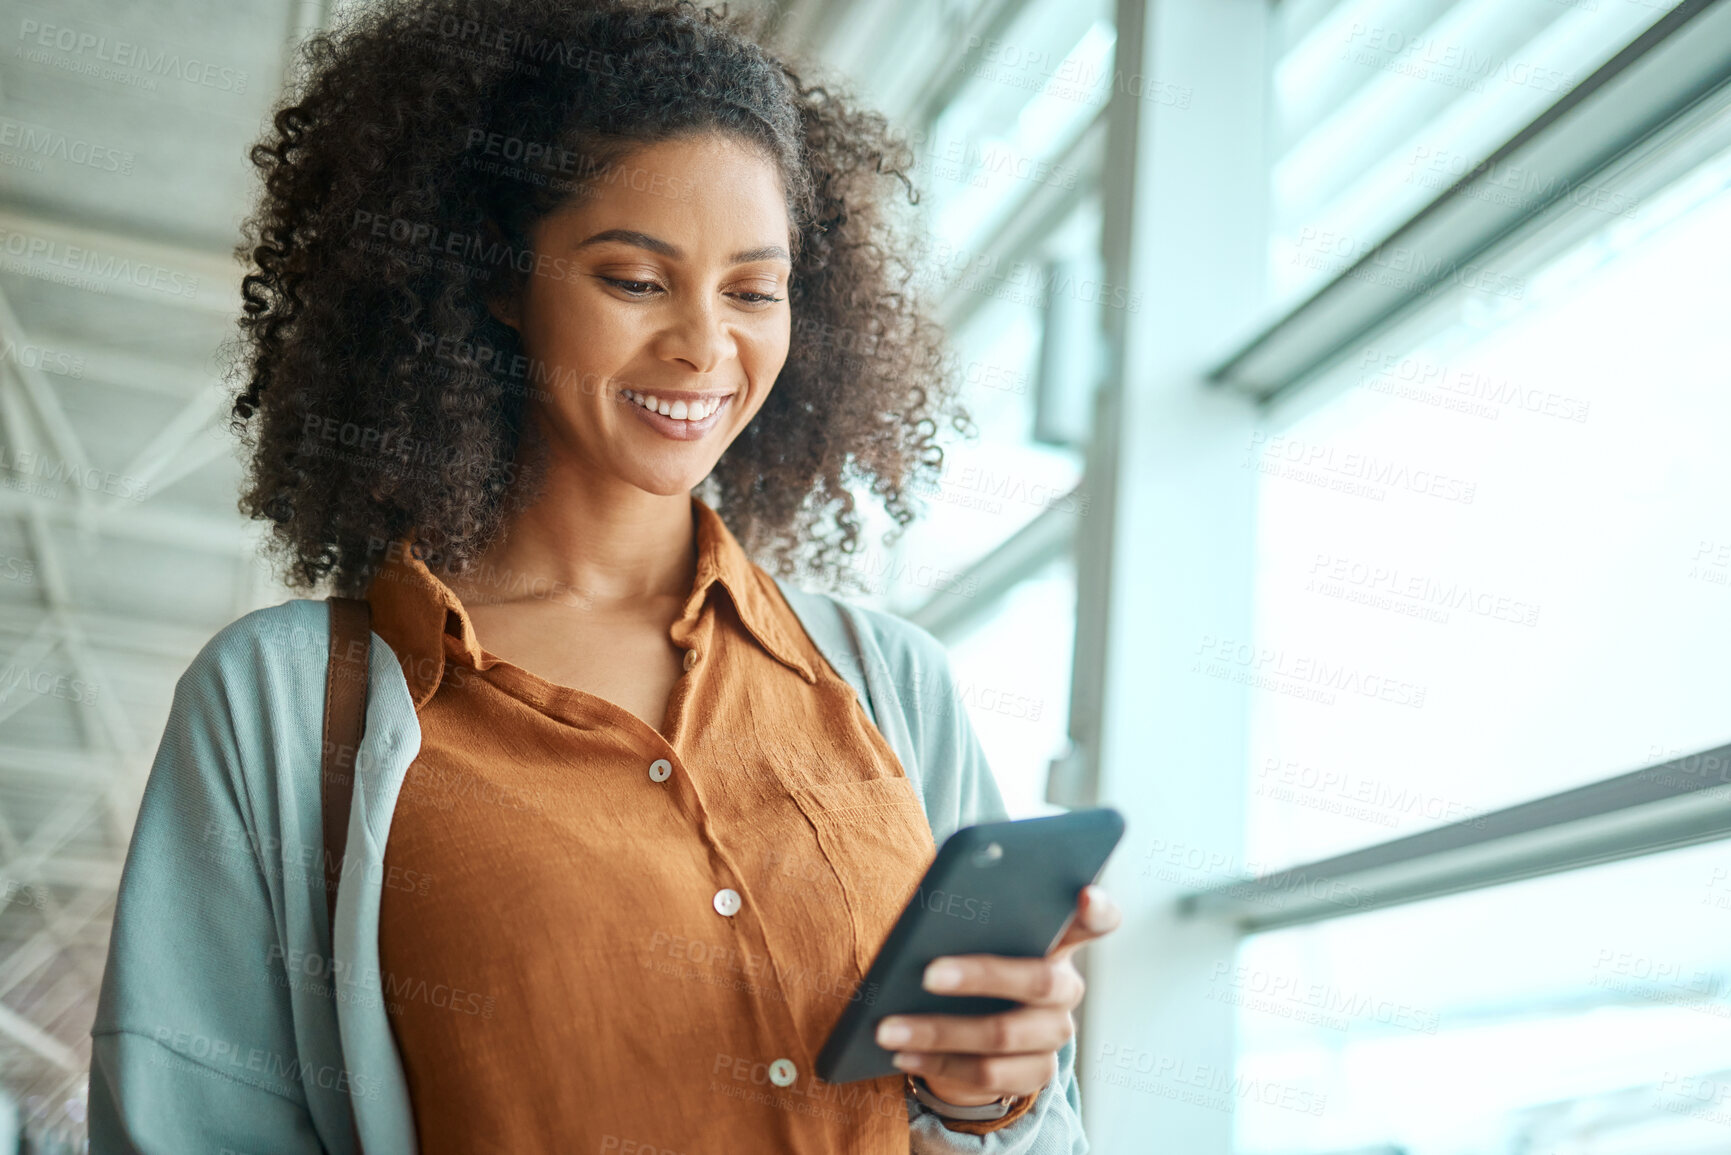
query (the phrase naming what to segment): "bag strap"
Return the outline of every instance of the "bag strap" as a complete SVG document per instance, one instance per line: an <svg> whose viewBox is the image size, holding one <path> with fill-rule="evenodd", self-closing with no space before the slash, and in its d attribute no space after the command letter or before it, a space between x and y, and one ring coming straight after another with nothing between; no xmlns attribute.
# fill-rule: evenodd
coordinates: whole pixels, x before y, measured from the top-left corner
<svg viewBox="0 0 1731 1155"><path fill-rule="evenodd" d="M330 658L327 673L321 770L323 852L327 909L334 950L335 911L347 838L356 759L365 723L370 642L370 604L364 599L344 597L327 598L330 610Z"/></svg>
<svg viewBox="0 0 1731 1155"><path fill-rule="evenodd" d="M321 769L322 849L328 920L333 956L335 913L345 851L358 751L365 726L371 634L369 602L362 598L332 597L327 599L330 615L330 643L324 711ZM355 1134L355 1152L363 1155L351 1097L349 1101L349 1118Z"/></svg>

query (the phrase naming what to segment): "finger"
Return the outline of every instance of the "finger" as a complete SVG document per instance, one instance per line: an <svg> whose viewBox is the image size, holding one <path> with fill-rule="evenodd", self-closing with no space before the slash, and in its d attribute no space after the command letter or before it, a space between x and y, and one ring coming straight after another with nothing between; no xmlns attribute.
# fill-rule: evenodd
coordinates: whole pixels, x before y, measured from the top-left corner
<svg viewBox="0 0 1731 1155"><path fill-rule="evenodd" d="M1077 911L1052 952L1068 954L1084 943L1103 936L1118 928L1122 922L1122 911L1102 887L1091 885L1084 888L1079 895Z"/></svg>
<svg viewBox="0 0 1731 1155"><path fill-rule="evenodd" d="M986 1094L1037 1094L1057 1073L1057 1057L1050 1051L1020 1055L961 1055L938 1053L902 1052L897 1055L897 1067L930 1080L939 1079Z"/></svg>
<svg viewBox="0 0 1731 1155"><path fill-rule="evenodd" d="M1074 1036L1074 1019L1069 1011L1056 1008L1027 1007L991 1015L892 1015L879 1022L875 1039L885 1049L898 1051L991 1054L1015 1054L1058 1050Z"/></svg>
<svg viewBox="0 0 1731 1155"><path fill-rule="evenodd" d="M1035 1006L1055 1006L1068 1009L1080 1002L1084 992L1083 980L1068 958L1047 957L1030 959L991 955L960 955L937 958L926 968L923 983L926 990L944 994L996 996Z"/></svg>

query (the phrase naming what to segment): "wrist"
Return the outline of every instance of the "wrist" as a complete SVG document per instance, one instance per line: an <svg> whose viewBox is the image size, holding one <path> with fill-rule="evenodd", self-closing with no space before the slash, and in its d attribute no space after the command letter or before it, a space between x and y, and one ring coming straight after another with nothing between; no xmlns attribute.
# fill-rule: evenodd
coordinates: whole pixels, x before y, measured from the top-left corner
<svg viewBox="0 0 1731 1155"><path fill-rule="evenodd" d="M906 1077L910 1093L930 1111L945 1120L945 1127L984 1125L987 1121L1003 1120L1013 1112L1018 1114L1018 1096L1003 1094L982 1101L979 1092L954 1091L950 1092L969 1102L959 1102L933 1088L921 1077L910 1073ZM992 1122L994 1128L1002 1123Z"/></svg>
<svg viewBox="0 0 1731 1155"><path fill-rule="evenodd" d="M910 1073L909 1077L920 1081L928 1092L945 1102L960 1106L980 1106L999 1102L1011 1096L979 1091L940 1077L918 1075Z"/></svg>

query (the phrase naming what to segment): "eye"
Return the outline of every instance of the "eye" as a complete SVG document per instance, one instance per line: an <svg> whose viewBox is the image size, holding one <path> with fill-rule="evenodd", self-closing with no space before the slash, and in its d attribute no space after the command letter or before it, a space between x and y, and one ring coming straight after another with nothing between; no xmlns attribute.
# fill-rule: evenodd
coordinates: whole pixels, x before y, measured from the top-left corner
<svg viewBox="0 0 1731 1155"><path fill-rule="evenodd" d="M753 292L741 292L733 295L738 299L750 304L764 304L781 301L786 298L763 293Z"/></svg>
<svg viewBox="0 0 1731 1155"><path fill-rule="evenodd" d="M652 282L630 280L601 276L599 279L633 296L646 296L660 287Z"/></svg>

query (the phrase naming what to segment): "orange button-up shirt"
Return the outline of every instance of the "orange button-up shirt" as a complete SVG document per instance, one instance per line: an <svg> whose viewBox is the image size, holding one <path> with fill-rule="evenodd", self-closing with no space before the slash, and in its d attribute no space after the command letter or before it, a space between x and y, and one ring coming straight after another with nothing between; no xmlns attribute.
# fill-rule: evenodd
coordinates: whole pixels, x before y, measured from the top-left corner
<svg viewBox="0 0 1731 1155"><path fill-rule="evenodd" d="M665 735L620 706L587 692L551 683L484 650L458 597L400 542L369 590L374 628L402 662L423 737L391 819L385 869L418 872L425 886L384 889L378 935L387 1011L400 1050L423 1155L568 1151L709 1155L764 1151L904 1155L910 1147L903 1075L831 1085L815 1077L814 1058L936 851L922 805L898 760L843 678L830 668L767 573L751 562L717 514L692 497L698 560L695 584L669 637L690 653L668 704ZM945 1125L975 1133L1007 1126L1033 1105L1028 1095L1003 1120Z"/></svg>

